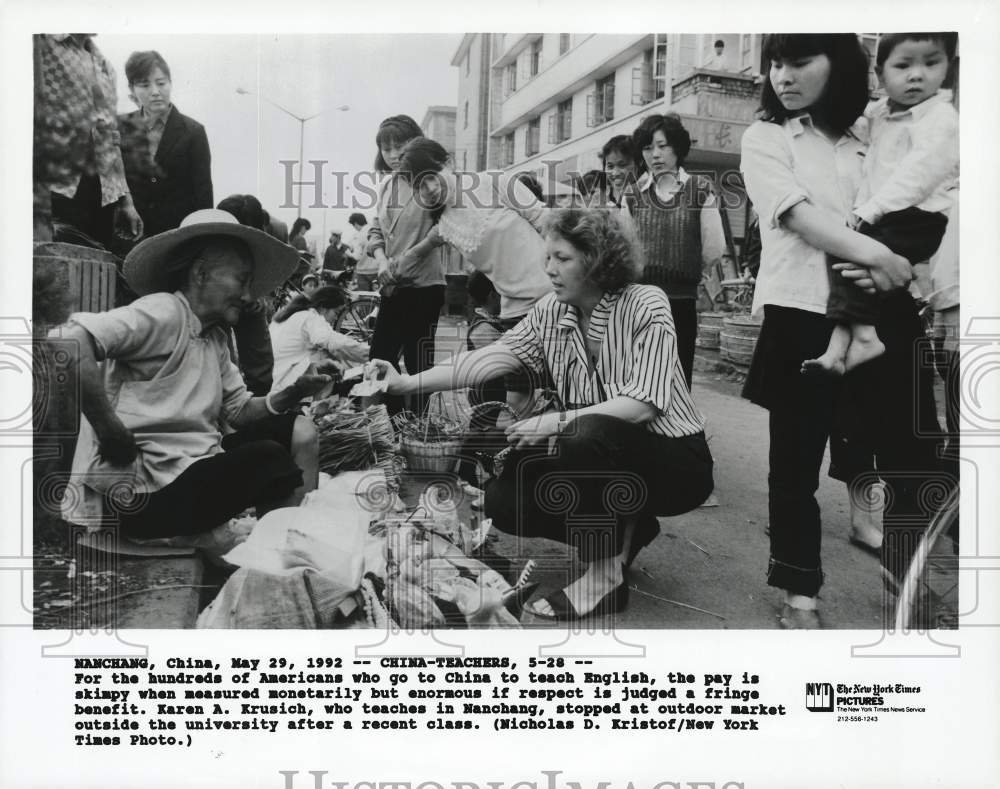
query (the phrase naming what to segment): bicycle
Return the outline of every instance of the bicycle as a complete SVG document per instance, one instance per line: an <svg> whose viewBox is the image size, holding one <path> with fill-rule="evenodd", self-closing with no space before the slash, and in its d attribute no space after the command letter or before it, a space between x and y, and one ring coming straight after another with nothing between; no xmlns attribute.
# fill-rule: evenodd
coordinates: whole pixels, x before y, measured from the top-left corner
<svg viewBox="0 0 1000 789"><path fill-rule="evenodd" d="M339 332L359 341L370 344L373 336L378 312L381 302L381 297L377 291L353 291L349 293L350 300L340 311L335 320L334 329Z"/></svg>
<svg viewBox="0 0 1000 789"><path fill-rule="evenodd" d="M913 629L958 629L959 555L959 487L955 485L935 515L919 544L899 589L894 618L894 631L906 633Z"/></svg>

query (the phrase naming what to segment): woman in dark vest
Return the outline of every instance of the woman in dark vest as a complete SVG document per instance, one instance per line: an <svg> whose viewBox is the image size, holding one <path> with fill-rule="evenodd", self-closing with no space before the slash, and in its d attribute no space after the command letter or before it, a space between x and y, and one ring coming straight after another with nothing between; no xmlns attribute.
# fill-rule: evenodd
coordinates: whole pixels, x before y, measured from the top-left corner
<svg viewBox="0 0 1000 789"><path fill-rule="evenodd" d="M721 258L725 251L726 243L717 201L711 182L700 176L692 176L682 168L691 146L691 137L676 115L653 115L644 119L631 137L640 156L636 164L643 175L626 195L625 206L632 217L645 255L645 266L641 282L661 287L667 295L673 315L681 364L689 390L691 385L697 324L696 299L702 272Z"/></svg>

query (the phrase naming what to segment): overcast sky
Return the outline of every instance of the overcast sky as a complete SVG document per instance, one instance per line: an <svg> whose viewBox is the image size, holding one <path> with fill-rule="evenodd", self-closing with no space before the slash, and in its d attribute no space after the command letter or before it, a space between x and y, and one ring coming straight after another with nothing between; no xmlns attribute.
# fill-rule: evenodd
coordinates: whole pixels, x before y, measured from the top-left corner
<svg viewBox="0 0 1000 789"><path fill-rule="evenodd" d="M133 50L158 50L172 69L174 106L206 127L211 148L215 201L234 193L256 194L267 209L290 224L298 214L294 208L279 208L285 199L284 169L279 160L298 160L300 123L269 104L236 92L237 87L266 96L301 117L321 113L305 124L305 159L326 160L323 182L327 206L337 201L337 188L331 170L350 172L344 194L350 200L353 173L371 170L375 152L374 138L379 122L389 115L409 114L420 124L429 105L456 105L459 70L449 64L462 36L431 34L381 35L115 35L97 35L97 45L117 70L120 112L136 109L128 94L123 65ZM303 214L313 222L312 238L325 238L335 226L346 229L350 208L327 210L324 236L324 210L311 207L314 191L306 185L303 192ZM312 180L313 169L306 167L307 180Z"/></svg>

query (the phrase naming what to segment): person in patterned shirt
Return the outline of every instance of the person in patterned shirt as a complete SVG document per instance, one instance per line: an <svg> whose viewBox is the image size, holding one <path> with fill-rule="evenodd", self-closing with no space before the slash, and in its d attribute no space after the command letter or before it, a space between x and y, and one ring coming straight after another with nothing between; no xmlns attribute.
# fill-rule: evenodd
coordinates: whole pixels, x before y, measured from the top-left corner
<svg viewBox="0 0 1000 789"><path fill-rule="evenodd" d="M74 227L109 249L116 233L132 241L142 235L142 222L134 207L125 178L116 115L117 100L114 71L92 40L92 34L48 34L34 36L35 80L34 157L35 215L35 236L40 241L51 237L51 221L63 222Z"/></svg>

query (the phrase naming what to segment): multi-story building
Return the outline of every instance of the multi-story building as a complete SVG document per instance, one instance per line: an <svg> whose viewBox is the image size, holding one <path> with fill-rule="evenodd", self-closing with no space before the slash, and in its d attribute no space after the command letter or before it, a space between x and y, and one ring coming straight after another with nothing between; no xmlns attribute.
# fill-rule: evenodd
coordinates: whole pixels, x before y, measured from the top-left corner
<svg viewBox="0 0 1000 789"><path fill-rule="evenodd" d="M533 34L466 34L451 62L460 69L455 158L458 168L531 171L545 184L551 179L568 183L572 174L602 167L598 152L613 135L630 134L646 114L678 112L694 141L686 168L713 177L722 195L733 236L742 237L746 206L738 170L740 139L758 104L761 65L761 35L701 34L590 35L537 33ZM719 39L725 42L724 55L718 58L713 45Z"/></svg>
<svg viewBox="0 0 1000 789"><path fill-rule="evenodd" d="M454 151L456 140L456 107L435 105L428 108L420 125L425 137L432 139L439 143L450 152Z"/></svg>
<svg viewBox="0 0 1000 789"><path fill-rule="evenodd" d="M465 34L451 61L460 70L455 145L456 167L466 170L496 169L533 172L545 186L550 179L567 184L572 174L603 168L598 153L610 137L630 134L646 114L673 112L679 114L694 142L685 167L714 179L733 240L741 242L749 211L739 171L740 142L759 105L760 87L767 67L762 58L762 34L570 34L562 33L496 34ZM859 35L874 64L878 34ZM870 76L872 95L880 93L873 70ZM957 59L951 77L957 94ZM720 56L714 45L719 39L725 44Z"/></svg>

